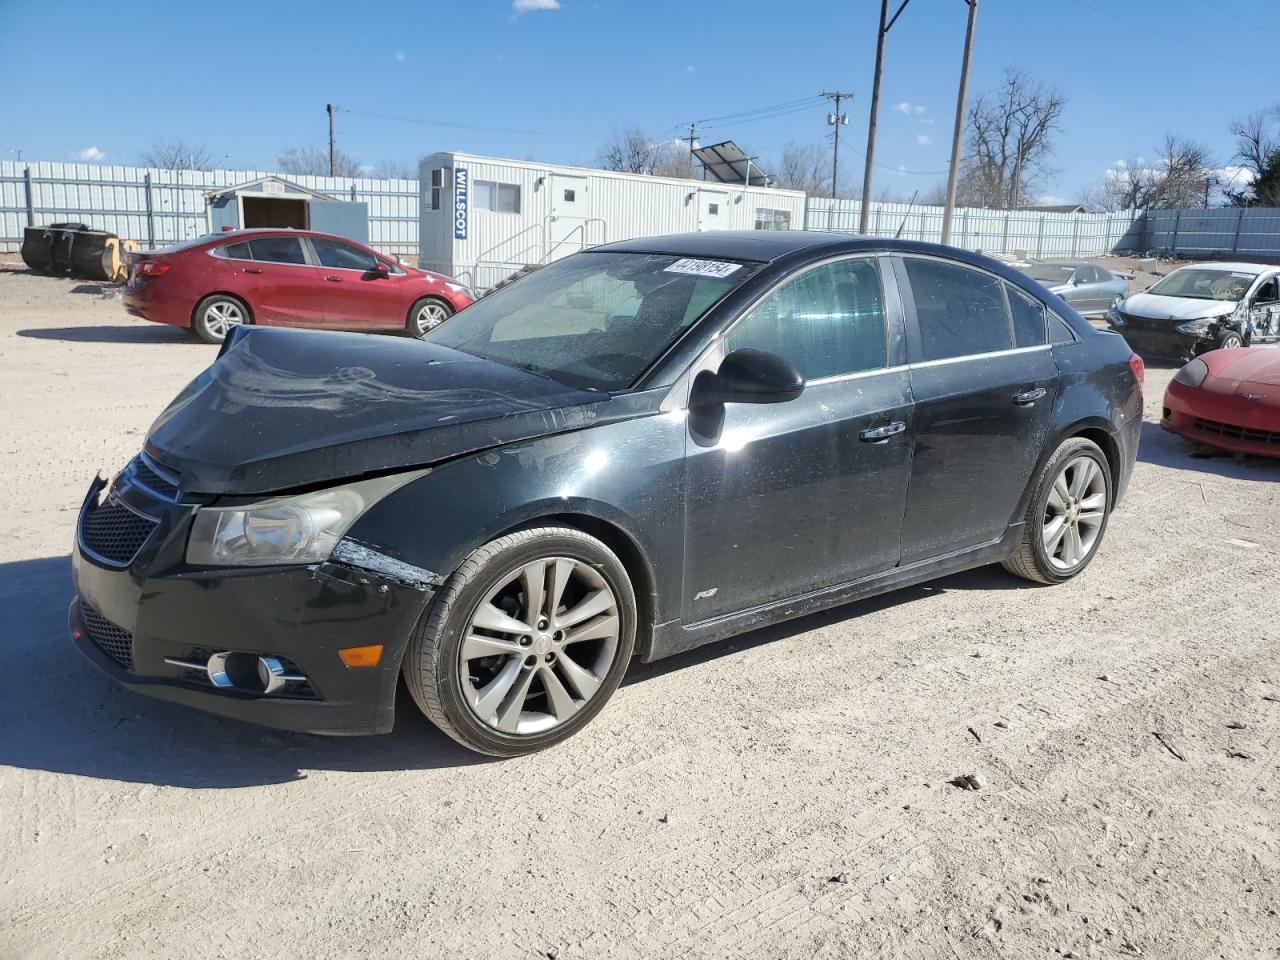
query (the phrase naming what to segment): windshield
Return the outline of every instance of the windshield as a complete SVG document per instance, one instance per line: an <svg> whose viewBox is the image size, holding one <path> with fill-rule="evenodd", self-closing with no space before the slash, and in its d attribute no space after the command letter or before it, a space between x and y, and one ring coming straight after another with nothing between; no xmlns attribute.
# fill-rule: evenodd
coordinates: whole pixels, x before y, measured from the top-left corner
<svg viewBox="0 0 1280 960"><path fill-rule="evenodd" d="M1030 277L1045 284L1060 284L1069 281L1074 272L1075 267L1071 265L1044 263L1046 264L1032 264L1023 270Z"/></svg>
<svg viewBox="0 0 1280 960"><path fill-rule="evenodd" d="M630 385L673 341L727 293L753 273L758 264L639 253L585 252L563 259L479 300L424 337L431 342L538 373L571 385L600 390L619 389Z"/></svg>
<svg viewBox="0 0 1280 960"><path fill-rule="evenodd" d="M1147 290L1150 294L1194 299L1227 301L1235 302L1243 299L1258 274L1244 272L1196 268L1184 268L1175 271Z"/></svg>

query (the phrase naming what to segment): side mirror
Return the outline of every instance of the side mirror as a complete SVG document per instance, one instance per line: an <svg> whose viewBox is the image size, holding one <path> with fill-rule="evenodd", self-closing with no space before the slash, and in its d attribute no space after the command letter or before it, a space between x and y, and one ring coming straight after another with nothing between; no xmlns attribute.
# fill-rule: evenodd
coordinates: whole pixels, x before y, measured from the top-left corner
<svg viewBox="0 0 1280 960"><path fill-rule="evenodd" d="M384 262L378 261L370 272L378 278L388 278L390 275L390 267Z"/></svg>
<svg viewBox="0 0 1280 960"><path fill-rule="evenodd" d="M800 396L806 386L803 377L791 362L775 354L745 347L727 355L716 372L704 371L696 378L691 392L690 407L699 407L727 403L776 403L790 401Z"/></svg>

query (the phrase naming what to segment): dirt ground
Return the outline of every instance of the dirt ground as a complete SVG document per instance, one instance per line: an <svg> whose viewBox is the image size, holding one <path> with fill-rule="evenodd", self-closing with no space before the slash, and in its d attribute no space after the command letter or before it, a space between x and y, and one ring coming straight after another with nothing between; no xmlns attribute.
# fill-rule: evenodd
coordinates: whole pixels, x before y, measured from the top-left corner
<svg viewBox="0 0 1280 960"><path fill-rule="evenodd" d="M65 624L74 515L96 467L115 469L139 448L151 418L214 354L182 332L135 321L97 285L33 277L11 263L0 266L0 487L7 491L0 536L0 958L245 957L667 958L1022 957L1276 958L1280 946L1280 463L1196 458L1155 424L1169 368L1149 369L1143 446L1130 492L1089 572L1063 587L1038 588L988 568L794 622L633 671L611 704L577 739L532 758L490 762L454 746L402 701L396 732L381 738L331 739L272 733L117 690L71 648ZM978 792L948 782L974 771L986 780Z"/></svg>

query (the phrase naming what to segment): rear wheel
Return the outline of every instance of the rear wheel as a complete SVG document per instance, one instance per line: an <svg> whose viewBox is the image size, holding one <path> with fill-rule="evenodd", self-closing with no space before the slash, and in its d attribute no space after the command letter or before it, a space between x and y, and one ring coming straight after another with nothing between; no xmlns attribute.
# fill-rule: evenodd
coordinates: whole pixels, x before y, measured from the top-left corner
<svg viewBox="0 0 1280 960"><path fill-rule="evenodd" d="M409 334L420 337L436 327L452 316L454 312L451 306L443 300L432 297L426 297L415 302L410 311L407 325Z"/></svg>
<svg viewBox="0 0 1280 960"><path fill-rule="evenodd" d="M547 526L519 531L493 541L475 551L441 589L405 654L404 672L411 695L426 715L448 735L476 752L507 757L534 752L571 737L599 712L619 684L632 655L637 619L634 592L623 565L603 542L571 527Z"/></svg>
<svg viewBox="0 0 1280 960"><path fill-rule="evenodd" d="M1243 339L1240 333L1232 329L1228 329L1220 332L1217 338L1217 349L1233 349L1243 346Z"/></svg>
<svg viewBox="0 0 1280 960"><path fill-rule="evenodd" d="M193 316L191 329L199 338L208 343L221 344L233 328L240 325L252 322L248 307L237 298L223 294L217 294L205 298L198 304Z"/></svg>
<svg viewBox="0 0 1280 960"><path fill-rule="evenodd" d="M1065 440L1050 458L1040 477L1025 519L1022 542L1017 554L1003 563L1006 569L1017 575L1039 583L1054 584L1070 579L1082 571L1094 556L1103 538L1112 505L1111 475L1106 456L1096 444L1084 437Z"/></svg>

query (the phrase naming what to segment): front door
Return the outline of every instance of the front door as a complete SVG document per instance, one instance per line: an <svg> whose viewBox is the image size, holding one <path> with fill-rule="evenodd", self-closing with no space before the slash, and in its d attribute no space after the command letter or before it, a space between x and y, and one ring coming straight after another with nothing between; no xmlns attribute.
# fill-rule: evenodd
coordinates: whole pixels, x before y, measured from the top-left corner
<svg viewBox="0 0 1280 960"><path fill-rule="evenodd" d="M587 233L589 212L588 180L584 177L553 174L550 178L551 200L551 213L548 225L547 244L547 261L554 260L582 250L590 243Z"/></svg>
<svg viewBox="0 0 1280 960"><path fill-rule="evenodd" d="M1274 275L1264 280L1250 299L1249 319L1253 327L1253 341L1266 341L1280 335L1280 276Z"/></svg>
<svg viewBox="0 0 1280 960"><path fill-rule="evenodd" d="M1012 520L1040 456L1058 386L1059 373L1047 342L1044 305L993 275L949 261L920 257L899 259L897 272L908 316L911 391L915 399L915 445L903 527L902 564L928 559L1000 539Z"/></svg>
<svg viewBox="0 0 1280 960"><path fill-rule="evenodd" d="M699 210L698 231L704 231L725 229L729 228L728 194L724 191L704 189L698 189Z"/></svg>
<svg viewBox="0 0 1280 960"><path fill-rule="evenodd" d="M318 262L318 271L328 291L325 307L325 325L347 329L400 329L406 326L408 303L403 289L404 273L383 277L373 271L379 259L368 250L337 240L314 237L309 240Z"/></svg>
<svg viewBox="0 0 1280 960"><path fill-rule="evenodd" d="M816 266L788 281L763 300L726 335L711 368L730 351L748 347L776 353L792 361L806 378L804 394L789 402L766 405L734 404L690 412L687 451L686 554L683 618L689 625L891 569L898 561L902 514L911 459L912 412L899 318L886 309L877 258L859 257Z"/></svg>

